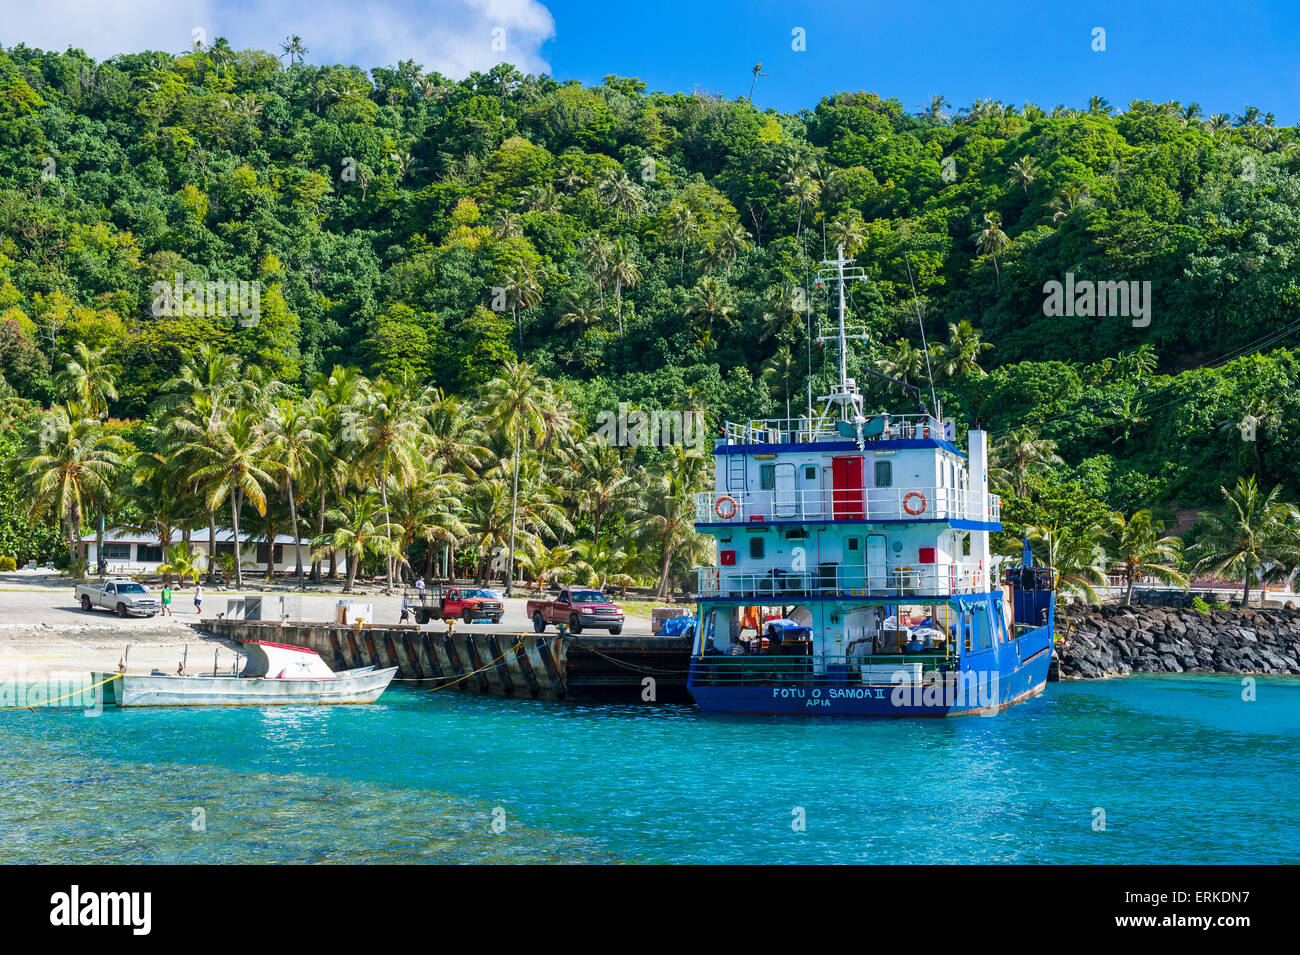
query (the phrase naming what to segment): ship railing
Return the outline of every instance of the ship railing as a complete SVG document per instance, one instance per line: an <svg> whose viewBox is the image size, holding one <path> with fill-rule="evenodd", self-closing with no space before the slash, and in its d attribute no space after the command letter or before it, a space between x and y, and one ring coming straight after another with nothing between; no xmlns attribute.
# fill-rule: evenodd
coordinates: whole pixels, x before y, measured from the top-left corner
<svg viewBox="0 0 1300 955"><path fill-rule="evenodd" d="M780 648L779 652L709 653L692 657L691 680L693 685L715 686L778 685L794 687L839 687L864 686L888 688L927 682L956 672L957 660L942 653L827 655L790 654Z"/></svg>
<svg viewBox="0 0 1300 955"><path fill-rule="evenodd" d="M754 419L744 422L726 422L724 428L725 443L739 445L801 443L810 443L826 440L850 440L839 429L836 419L813 419L800 417L794 418ZM945 432L943 424L929 414L890 415L882 433L870 437L888 440L901 440L942 438Z"/></svg>
<svg viewBox="0 0 1300 955"><path fill-rule="evenodd" d="M864 520L868 521L951 520L956 519L1000 523L1001 503L999 496L948 487L903 487L848 489L790 489L701 492L696 496L696 522L702 524L752 524L782 521Z"/></svg>
<svg viewBox="0 0 1300 955"><path fill-rule="evenodd" d="M773 566L747 568L735 571L727 567L697 568L696 594L702 598L731 599L749 599L813 597L857 597L888 596L892 597L941 596L982 592L990 588L987 576L978 562L960 562L925 564L889 564L877 569L850 568L840 564L823 564L813 571L796 572Z"/></svg>

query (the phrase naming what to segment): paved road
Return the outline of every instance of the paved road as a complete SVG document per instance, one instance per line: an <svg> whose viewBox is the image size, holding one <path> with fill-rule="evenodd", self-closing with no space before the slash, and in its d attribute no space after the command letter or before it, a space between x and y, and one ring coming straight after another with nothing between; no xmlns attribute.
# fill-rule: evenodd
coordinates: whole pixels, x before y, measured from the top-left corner
<svg viewBox="0 0 1300 955"><path fill-rule="evenodd" d="M89 625L98 628L111 626L125 632L148 632L196 623L200 617L193 605L193 588L174 589L173 618L120 618L106 610L82 611L75 600L72 586L33 587L0 592L0 625L75 628ZM398 623L400 616L401 597L371 595L347 597L337 594L292 594L276 592L265 596L285 596L302 602L301 619L312 623L334 620L338 601L343 598L372 605L375 624ZM500 625L474 625L479 629L507 632L531 631L532 624L526 613L526 598L510 598L505 601L505 614ZM212 617L228 612L228 605L242 595L230 591L204 590L202 617ZM631 635L650 635L649 617L627 615L623 633ZM442 621L433 621L428 627L442 629ZM257 595L262 592L248 589L242 596Z"/></svg>

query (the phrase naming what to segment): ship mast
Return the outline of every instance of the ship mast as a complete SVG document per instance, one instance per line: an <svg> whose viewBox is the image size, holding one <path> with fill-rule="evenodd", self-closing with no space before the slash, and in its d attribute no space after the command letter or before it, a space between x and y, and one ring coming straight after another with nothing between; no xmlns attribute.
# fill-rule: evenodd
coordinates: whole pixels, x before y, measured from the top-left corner
<svg viewBox="0 0 1300 955"><path fill-rule="evenodd" d="M862 396L854 380L847 376L847 342L851 339L866 340L866 328L862 325L848 325L846 317L846 282L866 280L865 270L855 265L853 259L844 257L843 244L838 244L836 259L824 260L817 276L818 282L835 281L838 298L838 320L833 331L823 325L819 330L818 342L824 345L833 334L837 341L839 352L839 379L829 395L818 396L825 404L818 426L819 431L826 423L833 407L837 408L836 416L838 420L853 424L860 437L862 424L866 421L862 409Z"/></svg>

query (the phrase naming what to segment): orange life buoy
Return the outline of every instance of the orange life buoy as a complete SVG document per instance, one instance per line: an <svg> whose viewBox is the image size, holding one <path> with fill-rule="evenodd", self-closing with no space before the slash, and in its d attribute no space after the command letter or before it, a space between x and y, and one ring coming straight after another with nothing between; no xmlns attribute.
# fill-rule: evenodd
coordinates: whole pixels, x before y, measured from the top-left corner
<svg viewBox="0 0 1300 955"><path fill-rule="evenodd" d="M735 499L729 495L723 495L716 500L715 505L715 513L721 520L729 520L734 517L738 512L738 505ZM724 512L724 504L726 507Z"/></svg>
<svg viewBox="0 0 1300 955"><path fill-rule="evenodd" d="M913 491L905 495L902 502L903 509L910 515L914 516L918 516L925 511L927 505L926 496L921 492L917 491ZM919 498L920 502L919 507L913 509L912 502L912 498Z"/></svg>

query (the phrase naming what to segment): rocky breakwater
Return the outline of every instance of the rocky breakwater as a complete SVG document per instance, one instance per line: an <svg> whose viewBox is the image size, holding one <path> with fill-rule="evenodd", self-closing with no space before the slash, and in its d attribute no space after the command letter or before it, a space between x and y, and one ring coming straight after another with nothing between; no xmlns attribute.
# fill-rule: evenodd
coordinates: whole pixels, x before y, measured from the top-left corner
<svg viewBox="0 0 1300 955"><path fill-rule="evenodd" d="M1211 610L1207 613L1167 608L1109 606L1081 612L1075 608L1072 628L1058 623L1058 633L1065 635L1057 646L1061 679L1093 679L1133 673L1194 672L1300 674L1300 610Z"/></svg>

